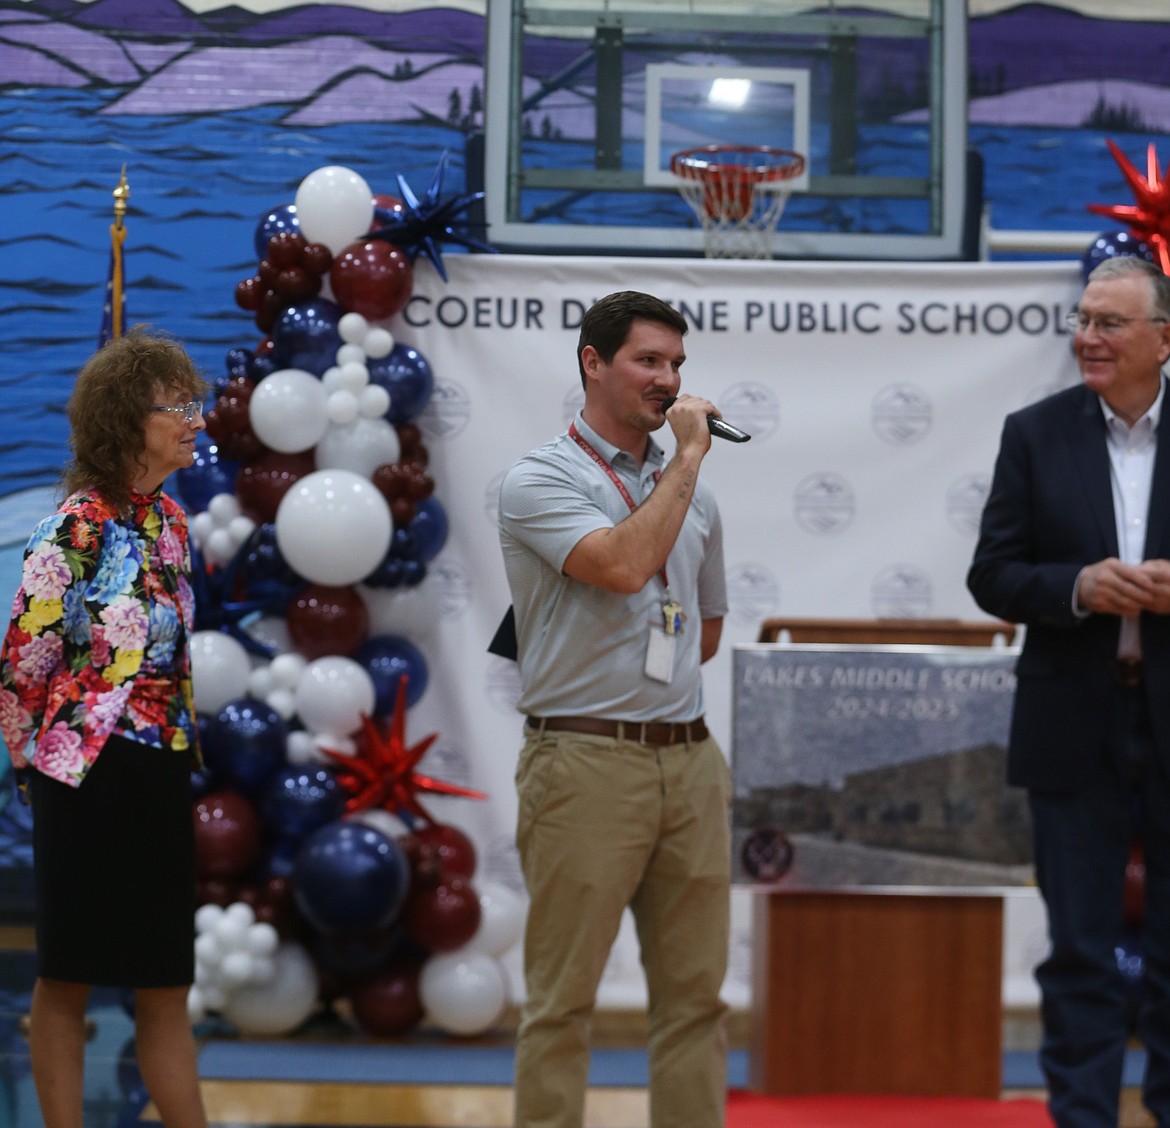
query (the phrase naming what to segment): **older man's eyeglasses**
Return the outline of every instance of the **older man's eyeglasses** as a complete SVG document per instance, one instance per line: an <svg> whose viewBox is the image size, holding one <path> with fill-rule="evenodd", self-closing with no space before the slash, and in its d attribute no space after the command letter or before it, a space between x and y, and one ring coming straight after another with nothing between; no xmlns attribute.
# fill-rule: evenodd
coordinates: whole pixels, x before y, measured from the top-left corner
<svg viewBox="0 0 1170 1128"><path fill-rule="evenodd" d="M154 412L181 415L185 422L189 424L202 417L203 411L202 401L194 399L178 406L153 405L151 409Z"/></svg>
<svg viewBox="0 0 1170 1128"><path fill-rule="evenodd" d="M1103 336L1114 336L1120 333L1132 323L1141 321L1145 322L1164 323L1169 319L1161 316L1145 317L1127 317L1110 314L1089 315L1075 309L1066 314L1065 323L1070 330L1082 333L1088 332L1091 326L1096 328L1097 332Z"/></svg>

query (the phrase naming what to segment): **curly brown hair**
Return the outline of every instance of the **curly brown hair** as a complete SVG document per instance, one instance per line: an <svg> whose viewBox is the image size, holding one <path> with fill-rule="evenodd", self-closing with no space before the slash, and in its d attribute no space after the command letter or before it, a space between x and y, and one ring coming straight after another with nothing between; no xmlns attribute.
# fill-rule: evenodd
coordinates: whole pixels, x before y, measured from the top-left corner
<svg viewBox="0 0 1170 1128"><path fill-rule="evenodd" d="M70 446L74 456L62 475L62 488L67 495L81 489L97 489L121 510L127 507L136 470L144 467L145 425L153 405L167 393L202 399L210 389L181 345L167 335L138 324L123 336L109 342L92 356L79 373L66 409L71 427Z"/></svg>

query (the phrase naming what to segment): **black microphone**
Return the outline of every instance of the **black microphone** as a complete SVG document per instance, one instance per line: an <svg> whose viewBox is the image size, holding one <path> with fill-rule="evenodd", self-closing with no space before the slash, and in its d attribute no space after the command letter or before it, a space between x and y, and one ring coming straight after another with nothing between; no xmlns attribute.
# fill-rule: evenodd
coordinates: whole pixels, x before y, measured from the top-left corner
<svg viewBox="0 0 1170 1128"><path fill-rule="evenodd" d="M707 422L709 431L712 436L739 443L750 441L751 435L729 424L713 414L707 414ZM676 402L677 397L669 396L664 399L661 406L664 413Z"/></svg>

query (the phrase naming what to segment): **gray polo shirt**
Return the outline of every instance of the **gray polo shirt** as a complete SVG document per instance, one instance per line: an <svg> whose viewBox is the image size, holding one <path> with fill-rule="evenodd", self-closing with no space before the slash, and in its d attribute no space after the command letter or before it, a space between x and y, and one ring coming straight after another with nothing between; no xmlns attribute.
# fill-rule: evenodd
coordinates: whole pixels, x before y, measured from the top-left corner
<svg viewBox="0 0 1170 1128"><path fill-rule="evenodd" d="M660 625L664 586L660 575L651 579L637 595L615 594L563 575L564 561L579 541L593 531L614 526L630 514L628 505L603 469L566 433L521 458L505 476L500 491L499 529L504 561L515 609L522 691L518 707L522 712L539 716L585 715L621 720L690 721L703 713L700 667L701 620L724 617L727 610L721 522L712 492L700 477L681 532L666 564L671 596L682 604L687 619L674 653L674 671L669 685L646 677L644 670L650 624ZM575 427L621 479L637 505L654 489L654 474L664 463L663 451L652 442L640 470L633 457L600 438L578 414Z"/></svg>

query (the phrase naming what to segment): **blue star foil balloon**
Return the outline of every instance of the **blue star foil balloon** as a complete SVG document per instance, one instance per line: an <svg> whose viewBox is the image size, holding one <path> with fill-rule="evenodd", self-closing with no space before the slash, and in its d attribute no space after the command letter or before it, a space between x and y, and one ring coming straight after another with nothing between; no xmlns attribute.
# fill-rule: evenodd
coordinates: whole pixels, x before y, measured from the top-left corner
<svg viewBox="0 0 1170 1128"><path fill-rule="evenodd" d="M223 570L206 567L198 548L191 542L192 578L196 611L195 630L216 630L228 634L239 642L253 655L270 658L276 654L276 648L251 636L246 629L255 619L267 614L282 616L289 600L299 583L292 585L276 581L255 585L249 593L245 575L249 555L256 543L261 527L243 543Z"/></svg>
<svg viewBox="0 0 1170 1128"><path fill-rule="evenodd" d="M375 207L375 217L385 225L370 232L367 238L386 241L402 249L413 263L420 253L425 253L443 280L448 280L441 256L440 243L450 243L486 253L496 253L496 249L470 232L471 223L463 216L462 226L457 226L458 219L465 211L484 198L484 192L478 192L441 198L442 184L450 152L443 150L430 184L420 201L401 174L396 177L403 206L400 212Z"/></svg>

